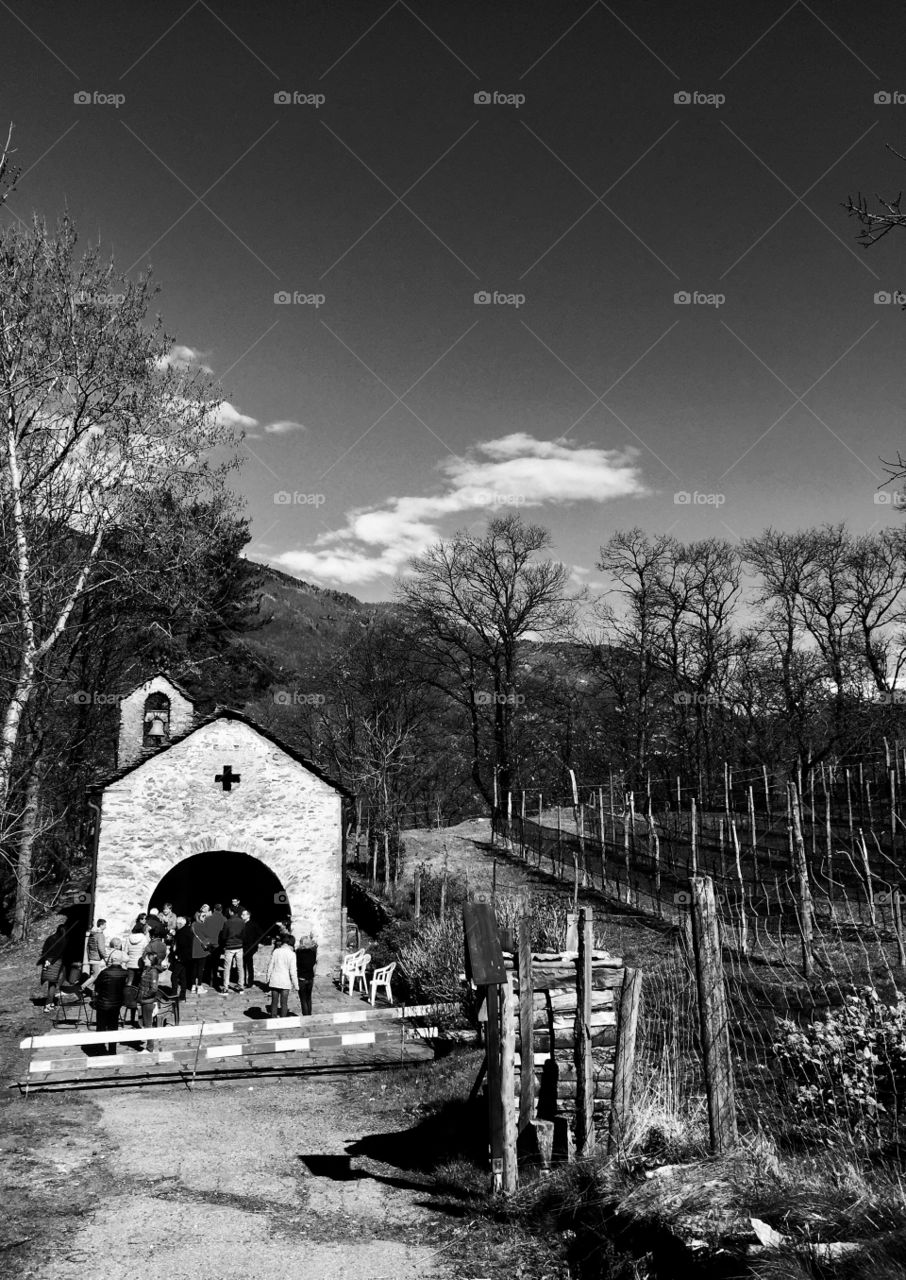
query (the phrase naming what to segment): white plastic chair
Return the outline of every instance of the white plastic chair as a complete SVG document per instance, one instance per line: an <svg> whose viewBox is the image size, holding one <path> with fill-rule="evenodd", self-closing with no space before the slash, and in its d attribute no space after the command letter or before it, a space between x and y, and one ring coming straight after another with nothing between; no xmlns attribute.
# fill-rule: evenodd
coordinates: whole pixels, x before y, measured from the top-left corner
<svg viewBox="0 0 906 1280"><path fill-rule="evenodd" d="M391 979L397 963L393 963L377 969L373 973L370 985L370 1003L374 1006L378 987L383 986L385 990L387 1000L391 1005L394 1003L391 988Z"/></svg>
<svg viewBox="0 0 906 1280"><path fill-rule="evenodd" d="M349 994L352 995L356 988L356 984L361 980L361 986L362 994L367 997L368 992L366 971L371 960L370 953L362 952L355 958L355 962L348 976L350 981Z"/></svg>
<svg viewBox="0 0 906 1280"><path fill-rule="evenodd" d="M340 987L342 993L344 989L347 977L351 981L354 973L356 964L365 953L364 948L347 954L343 957L341 964Z"/></svg>

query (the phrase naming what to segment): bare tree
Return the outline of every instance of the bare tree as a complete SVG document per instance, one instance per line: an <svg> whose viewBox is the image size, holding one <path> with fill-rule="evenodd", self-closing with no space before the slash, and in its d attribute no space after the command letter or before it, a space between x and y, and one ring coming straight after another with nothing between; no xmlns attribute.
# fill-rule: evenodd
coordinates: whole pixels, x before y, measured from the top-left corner
<svg viewBox="0 0 906 1280"><path fill-rule="evenodd" d="M425 660L427 678L466 716L471 739L471 776L487 803L493 800L495 778L501 797L512 787L511 722L518 703L517 679L519 647L530 639L551 639L563 635L574 620L577 598L568 593L569 572L561 563L536 558L550 547L550 534L541 526L525 524L516 513L490 519L484 536L460 532L447 542L440 542L412 561L412 574L400 582L399 595L411 628L412 639Z"/></svg>

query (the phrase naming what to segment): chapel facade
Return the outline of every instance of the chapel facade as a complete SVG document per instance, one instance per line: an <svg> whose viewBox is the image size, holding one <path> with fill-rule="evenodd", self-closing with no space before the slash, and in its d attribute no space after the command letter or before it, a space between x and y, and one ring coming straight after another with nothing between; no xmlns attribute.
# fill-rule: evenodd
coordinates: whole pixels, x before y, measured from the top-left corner
<svg viewBox="0 0 906 1280"><path fill-rule="evenodd" d="M325 964L343 951L344 839L342 786L240 712L222 709L200 720L187 693L164 675L156 675L121 701L116 774L94 791L97 814L91 916L107 919L107 937L128 931L138 913L170 901L177 913L190 916L204 903L227 902L238 896L262 927L290 916L295 933L314 932Z"/></svg>

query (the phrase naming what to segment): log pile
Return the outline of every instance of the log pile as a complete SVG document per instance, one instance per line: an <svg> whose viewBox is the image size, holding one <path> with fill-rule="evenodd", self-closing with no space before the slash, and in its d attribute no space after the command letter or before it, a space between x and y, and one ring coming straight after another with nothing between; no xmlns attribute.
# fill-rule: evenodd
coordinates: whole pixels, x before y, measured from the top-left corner
<svg viewBox="0 0 906 1280"><path fill-rule="evenodd" d="M535 1108L537 1120L554 1120L559 1116L567 1117L571 1128L575 1122L577 1084L574 1057L577 1001L576 954L568 952L532 954L532 1016ZM619 1002L624 973L623 960L596 950L592 954L591 1043L595 1128L607 1130L612 1096ZM517 1019L516 1038L516 1102L517 1108L521 1082L522 1045ZM504 952L504 961L512 974L515 993L519 995L518 967L511 954Z"/></svg>

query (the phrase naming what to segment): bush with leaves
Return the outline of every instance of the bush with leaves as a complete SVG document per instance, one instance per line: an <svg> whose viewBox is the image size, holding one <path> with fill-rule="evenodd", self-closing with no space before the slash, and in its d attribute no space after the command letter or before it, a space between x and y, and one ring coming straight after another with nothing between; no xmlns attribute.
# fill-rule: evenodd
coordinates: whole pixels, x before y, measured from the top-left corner
<svg viewBox="0 0 906 1280"><path fill-rule="evenodd" d="M886 1005L873 987L846 996L842 1005L803 1027L788 1019L780 1022L781 1035L774 1047L792 1103L795 1125L801 1136L818 1137L826 1141L838 1136L844 1128L859 1142L876 1147L899 1138L906 1104L906 995L897 992L895 1004Z"/></svg>

